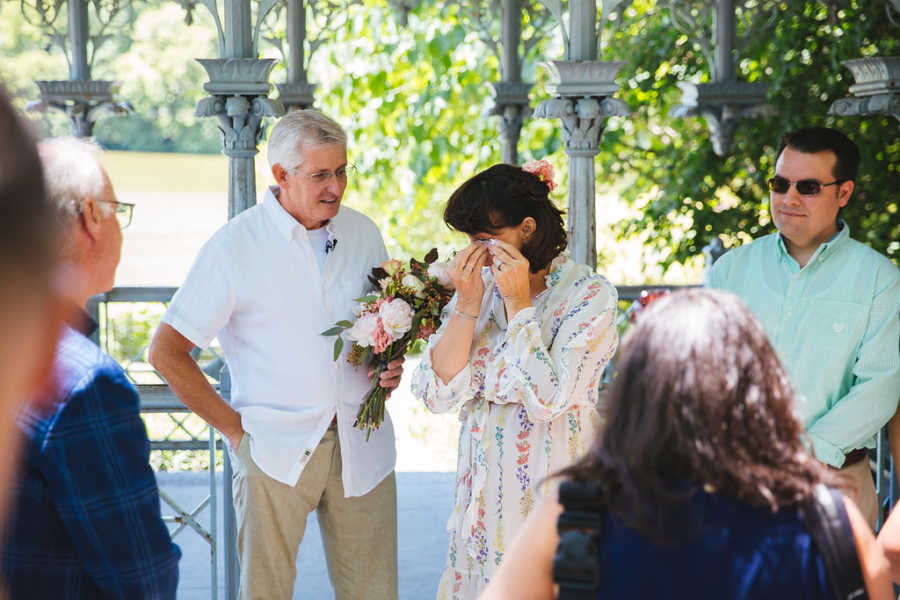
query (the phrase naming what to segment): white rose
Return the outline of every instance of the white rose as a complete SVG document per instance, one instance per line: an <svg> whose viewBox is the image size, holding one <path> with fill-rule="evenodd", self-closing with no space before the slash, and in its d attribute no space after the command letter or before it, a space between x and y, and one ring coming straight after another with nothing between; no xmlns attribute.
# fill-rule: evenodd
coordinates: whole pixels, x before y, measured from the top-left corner
<svg viewBox="0 0 900 600"><path fill-rule="evenodd" d="M428 266L428 275L436 279L440 284L449 289L453 289L453 284L448 274L448 262L435 262Z"/></svg>
<svg viewBox="0 0 900 600"><path fill-rule="evenodd" d="M386 303L382 304L379 315L385 332L395 340L401 337L410 330L414 313L411 307L404 301L398 298Z"/></svg>
<svg viewBox="0 0 900 600"><path fill-rule="evenodd" d="M425 285L419 278L412 274L407 274L402 278L401 283L406 287L411 289L416 297L420 298L424 298L424 293Z"/></svg>
<svg viewBox="0 0 900 600"><path fill-rule="evenodd" d="M359 317L350 329L346 331L346 335L349 340L354 341L363 347L374 346L375 343L374 336L378 326L378 315L373 313L366 313Z"/></svg>

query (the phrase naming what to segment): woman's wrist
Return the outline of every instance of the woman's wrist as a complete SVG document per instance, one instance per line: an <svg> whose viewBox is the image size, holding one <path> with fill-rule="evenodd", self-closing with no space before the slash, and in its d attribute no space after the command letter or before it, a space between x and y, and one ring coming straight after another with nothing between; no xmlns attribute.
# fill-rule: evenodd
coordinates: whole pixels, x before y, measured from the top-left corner
<svg viewBox="0 0 900 600"><path fill-rule="evenodd" d="M477 302L469 300L460 299L455 305L455 309L467 315L477 317L480 312L481 304L480 300Z"/></svg>
<svg viewBox="0 0 900 600"><path fill-rule="evenodd" d="M453 311L454 314L466 320L475 321L479 315L476 314L471 314L461 310L458 308L454 308Z"/></svg>
<svg viewBox="0 0 900 600"><path fill-rule="evenodd" d="M516 314L522 310L532 307L531 299L527 298L510 297L512 298L505 298L504 302L506 309L508 321L511 321Z"/></svg>

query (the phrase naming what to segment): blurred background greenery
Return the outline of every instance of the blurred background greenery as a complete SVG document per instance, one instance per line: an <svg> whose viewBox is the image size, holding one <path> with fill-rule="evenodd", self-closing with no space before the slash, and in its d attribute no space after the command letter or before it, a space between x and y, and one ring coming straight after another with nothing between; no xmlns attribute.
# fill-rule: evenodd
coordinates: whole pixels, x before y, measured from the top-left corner
<svg viewBox="0 0 900 600"><path fill-rule="evenodd" d="M663 1L631 0L604 26L602 59L627 61L619 75L620 96L633 110L632 118L610 118L597 159L600 270L618 283L698 281L700 273L699 251L717 234L730 246L772 231L764 182L771 172L780 132L809 124L834 126L847 132L863 149L863 169L853 200L843 212L853 235L897 261L900 256L900 126L889 117L837 118L826 114L832 100L846 96L853 79L840 60L873 55L900 55L900 28L887 0L803 0L746 2L738 15L738 35L749 34L737 69L740 80L772 82L768 101L780 110L778 116L745 120L739 125L730 156L715 156L702 118L669 118L669 110L680 102L677 81L708 82L710 73L696 38L676 30ZM310 80L318 85L316 105L342 122L354 138L349 151L360 172L348 194L348 202L377 219L392 253L420 255L433 245L445 250L459 241L441 224L441 208L453 187L478 170L500 160L496 121L485 115L492 104L489 82L498 80L498 60L480 38L500 34L487 0L456 3L422 0L403 19L395 4L384 0L345 1L336 22L311 11L308 27L315 49L308 66ZM193 10L188 26L183 8L170 0L151 0L131 4L118 28L109 28L110 40L98 49L93 78L121 81L119 97L133 103L135 114L102 120L95 129L97 141L114 150L217 154L222 144L214 121L192 116L207 76L193 58L216 56L215 31L206 9ZM67 78L66 60L23 15L20 2L0 2L0 77L21 105L37 96L33 79ZM520 144L521 160L546 157L557 166L563 184L554 199L565 205L565 159L556 122L527 119ZM523 62L524 80L535 81L533 104L547 97L538 61L563 57L559 31L525 18L523 24L526 39L540 29ZM204 172L185 157L176 171L155 169L148 158L142 168L161 174L156 183L176 191L199 186L220 189L223 182L204 180ZM49 113L35 117L42 134L59 134L67 130L63 115ZM773 27L755 33L751 20L753 9L778 11ZM704 1L688 0L678 3L682 9L700 16ZM261 43L263 55L280 57L276 44ZM273 40L283 39L283 24L273 23ZM277 66L270 80L284 81L284 66ZM127 182L132 175L123 171L118 180Z"/></svg>

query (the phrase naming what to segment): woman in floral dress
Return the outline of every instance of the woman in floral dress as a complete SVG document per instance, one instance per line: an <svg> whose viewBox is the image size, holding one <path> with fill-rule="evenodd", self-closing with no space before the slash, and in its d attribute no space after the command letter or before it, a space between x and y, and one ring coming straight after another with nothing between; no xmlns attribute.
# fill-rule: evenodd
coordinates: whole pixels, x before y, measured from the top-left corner
<svg viewBox="0 0 900 600"><path fill-rule="evenodd" d="M450 547L437 598L468 600L477 597L499 565L508 546L539 498L551 490L543 479L581 457L590 445L599 421L597 401L604 368L617 347L615 287L587 266L576 264L565 254L566 236L561 213L547 197L553 186L551 167L544 161L521 168L500 163L476 175L453 192L443 216L450 227L468 234L472 243L456 255L447 268L457 292L445 310L442 328L431 338L413 380L413 392L435 413L459 410L461 425L454 509L448 523Z"/></svg>

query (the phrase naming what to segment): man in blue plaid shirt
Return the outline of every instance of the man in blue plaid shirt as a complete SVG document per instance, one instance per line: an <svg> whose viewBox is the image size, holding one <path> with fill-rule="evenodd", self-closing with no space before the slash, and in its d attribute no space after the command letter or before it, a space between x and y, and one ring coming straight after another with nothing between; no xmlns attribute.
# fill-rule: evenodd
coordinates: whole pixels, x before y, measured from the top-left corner
<svg viewBox="0 0 900 600"><path fill-rule="evenodd" d="M120 366L86 337L96 326L82 308L90 296L111 289L121 252L122 230L130 221L132 206L117 201L95 145L71 137L47 141L39 146L50 196L66 226L62 253L73 269L65 287L73 302L71 317L57 347L53 399L22 414L19 421L26 439L23 451L23 475L3 557L3 569L12 599L89 599L94 598L175 599L180 553L161 518L158 488L149 461L149 440L139 413L139 397Z"/></svg>

